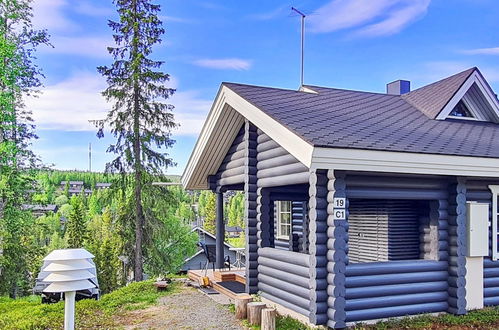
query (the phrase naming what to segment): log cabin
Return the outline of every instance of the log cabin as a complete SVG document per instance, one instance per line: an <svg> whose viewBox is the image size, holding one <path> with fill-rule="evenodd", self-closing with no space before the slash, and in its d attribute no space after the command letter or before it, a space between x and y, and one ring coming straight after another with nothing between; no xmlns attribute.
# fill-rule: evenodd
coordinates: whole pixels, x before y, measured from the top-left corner
<svg viewBox="0 0 499 330"><path fill-rule="evenodd" d="M496 94L476 67L412 91L409 82L401 80L388 84L386 94L304 85L298 91L230 83L222 83L181 180L185 188L193 190L210 189L217 194L218 208L217 232L223 231L223 193L229 190L243 191L245 195L246 289L307 318L311 324L340 328L356 322L425 313L466 314L469 310L499 304L498 194L499 189L499 103ZM219 250L223 250L223 235L217 235ZM218 266L222 268L223 254L218 254Z"/></svg>

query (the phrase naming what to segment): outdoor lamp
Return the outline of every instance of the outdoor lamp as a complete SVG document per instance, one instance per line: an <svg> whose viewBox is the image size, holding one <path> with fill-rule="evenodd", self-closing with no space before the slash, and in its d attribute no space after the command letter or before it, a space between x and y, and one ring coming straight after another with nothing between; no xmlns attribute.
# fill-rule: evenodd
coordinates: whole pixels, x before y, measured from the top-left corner
<svg viewBox="0 0 499 330"><path fill-rule="evenodd" d="M49 273L42 281L50 283L43 291L49 293L64 293L65 307L65 315L64 330L74 330L74 325L75 303L76 291L96 288L96 284L90 279L94 278L96 273L95 266L91 260L95 256L84 249L63 249L59 250L55 250L43 259L49 264L41 271Z"/></svg>

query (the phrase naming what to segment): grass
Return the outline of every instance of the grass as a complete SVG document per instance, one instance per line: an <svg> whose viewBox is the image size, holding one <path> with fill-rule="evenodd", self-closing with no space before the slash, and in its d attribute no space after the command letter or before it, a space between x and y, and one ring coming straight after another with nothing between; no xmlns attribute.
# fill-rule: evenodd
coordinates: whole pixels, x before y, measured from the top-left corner
<svg viewBox="0 0 499 330"><path fill-rule="evenodd" d="M127 311L141 309L145 308L156 303L158 298L178 291L180 286L178 282L173 282L168 288L168 290L158 292L152 284L153 280L134 283L103 296L99 301L87 299L76 302L76 328L83 329L110 328L118 325L115 323L116 317ZM41 298L38 296L31 296L26 298L16 299L4 298L0 297L0 329L32 329L36 330L41 329L62 329L64 320L64 303L60 302L55 304L41 304Z"/></svg>
<svg viewBox="0 0 499 330"><path fill-rule="evenodd" d="M480 310L472 311L465 315L457 316L449 314L444 314L436 316L426 315L389 320L370 325L360 324L352 328L360 330L383 329L499 329L499 307L491 307Z"/></svg>
<svg viewBox="0 0 499 330"><path fill-rule="evenodd" d="M289 316L285 316L277 315L276 320L276 330L307 330L312 329L299 321ZM260 326L250 325L247 320L242 320L242 324L247 328L257 330L262 328ZM235 305L231 304L228 308L230 312L235 313ZM260 298L257 296L253 296L256 297Z"/></svg>
<svg viewBox="0 0 499 330"><path fill-rule="evenodd" d="M457 316L449 314L444 314L436 316L426 315L393 319L372 324L359 324L349 329L355 330L373 330L396 329L489 329L499 329L499 306L469 312L467 315ZM276 329L281 330L306 330L313 329L291 317L278 315L276 319ZM250 329L260 329L260 326L252 326L244 319L242 324ZM235 312L235 308L233 304L229 308L230 311Z"/></svg>

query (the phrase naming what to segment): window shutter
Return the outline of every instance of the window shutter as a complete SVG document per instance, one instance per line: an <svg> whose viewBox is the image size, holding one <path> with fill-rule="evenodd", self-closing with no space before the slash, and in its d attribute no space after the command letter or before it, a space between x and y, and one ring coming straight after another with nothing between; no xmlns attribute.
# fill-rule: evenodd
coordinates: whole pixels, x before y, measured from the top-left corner
<svg viewBox="0 0 499 330"><path fill-rule="evenodd" d="M350 200L348 223L349 221L349 260L352 262L367 262L397 260L419 259L419 215L416 202L400 200Z"/></svg>

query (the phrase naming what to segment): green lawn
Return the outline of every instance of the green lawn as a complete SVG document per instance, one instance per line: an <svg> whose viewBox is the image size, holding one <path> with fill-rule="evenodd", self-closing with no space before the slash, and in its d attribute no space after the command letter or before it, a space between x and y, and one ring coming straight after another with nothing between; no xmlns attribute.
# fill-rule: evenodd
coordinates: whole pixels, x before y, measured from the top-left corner
<svg viewBox="0 0 499 330"><path fill-rule="evenodd" d="M169 287L167 291L157 292L151 281L145 281L143 282L133 283L128 286L105 295L99 301L91 300L82 300L76 303L76 325L77 329L108 328L120 325L116 323L116 317L130 310L142 309L155 303L159 297L167 295L177 291L180 284L174 282ZM0 329L62 329L64 317L64 303L60 302L56 304L41 304L41 299L37 295L15 300L7 298L0 298Z"/></svg>
<svg viewBox="0 0 499 330"><path fill-rule="evenodd" d="M493 307L469 312L467 315L457 316L449 314L444 314L436 316L425 315L421 316L390 320L381 322L371 325L359 325L353 328L354 329L364 330L379 329L499 329L499 307Z"/></svg>
<svg viewBox="0 0 499 330"><path fill-rule="evenodd" d="M390 320L368 325L362 324L349 328L353 330L363 330L402 329L491 329L499 329L499 307L494 307L470 312L466 315L458 316L447 314L436 316L425 315L413 317L408 317ZM276 320L276 329L281 330L305 330L312 329L290 317L278 316ZM260 329L260 326L250 326L245 322L248 327L252 329Z"/></svg>

